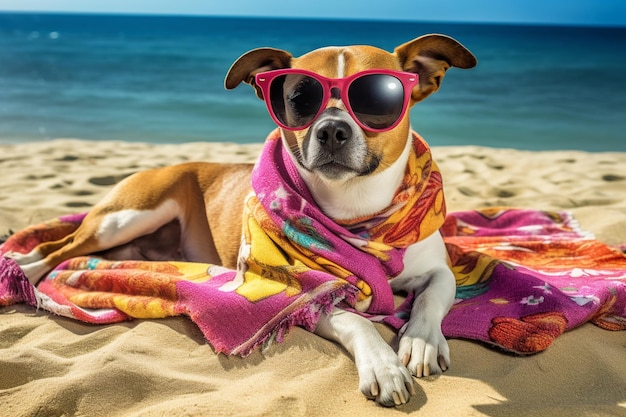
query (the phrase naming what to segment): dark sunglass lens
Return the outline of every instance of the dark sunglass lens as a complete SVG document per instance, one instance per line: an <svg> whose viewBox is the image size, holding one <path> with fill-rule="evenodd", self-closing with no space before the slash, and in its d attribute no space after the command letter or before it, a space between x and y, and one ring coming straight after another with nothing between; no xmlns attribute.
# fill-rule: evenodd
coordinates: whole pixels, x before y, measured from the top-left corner
<svg viewBox="0 0 626 417"><path fill-rule="evenodd" d="M394 76L382 74L369 74L356 79L350 85L348 93L351 108L355 115L361 122L369 127L376 129L384 129L394 124L401 115L404 102L404 91L402 82Z"/></svg>
<svg viewBox="0 0 626 417"><path fill-rule="evenodd" d="M288 74L279 76L274 79L270 87L270 100L272 109L278 120L284 125L288 127L295 128L304 126L311 122L318 112L323 98L323 87L318 81L311 77L301 74Z"/></svg>

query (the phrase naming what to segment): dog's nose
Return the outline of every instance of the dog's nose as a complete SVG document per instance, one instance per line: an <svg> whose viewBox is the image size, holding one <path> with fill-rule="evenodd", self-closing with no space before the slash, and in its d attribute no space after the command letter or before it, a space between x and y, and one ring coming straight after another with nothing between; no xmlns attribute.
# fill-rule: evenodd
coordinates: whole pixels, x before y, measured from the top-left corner
<svg viewBox="0 0 626 417"><path fill-rule="evenodd" d="M340 147L352 136L352 129L347 122L339 120L327 120L322 122L321 122L317 128L316 137L321 145L331 151Z"/></svg>

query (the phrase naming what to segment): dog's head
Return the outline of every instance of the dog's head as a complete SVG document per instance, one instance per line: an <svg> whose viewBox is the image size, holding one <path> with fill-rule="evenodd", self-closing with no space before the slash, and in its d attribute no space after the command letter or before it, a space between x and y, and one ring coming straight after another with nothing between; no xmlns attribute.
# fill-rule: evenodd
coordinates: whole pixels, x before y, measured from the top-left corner
<svg viewBox="0 0 626 417"><path fill-rule="evenodd" d="M366 176L383 170L393 164L403 152L410 134L409 108L439 89L444 76L449 67L470 68L476 65L476 59L469 51L454 39L441 35L425 35L397 47L393 53L369 46L328 47L315 50L300 57L294 57L289 52L271 48L260 48L245 53L232 65L225 79L225 88L232 89L244 81L254 87L258 97L266 101L271 115L282 129L282 136L300 167L325 181L343 183L355 177Z"/></svg>

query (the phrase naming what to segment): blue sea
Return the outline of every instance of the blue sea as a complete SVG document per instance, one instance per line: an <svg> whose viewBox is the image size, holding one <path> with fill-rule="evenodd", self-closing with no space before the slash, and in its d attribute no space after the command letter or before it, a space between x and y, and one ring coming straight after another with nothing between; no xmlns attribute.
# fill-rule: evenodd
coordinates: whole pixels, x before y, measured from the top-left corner
<svg viewBox="0 0 626 417"><path fill-rule="evenodd" d="M222 81L232 62L249 49L265 46L287 49L296 56L326 45L369 44L389 50L424 33L443 33L455 37L476 55L479 65L471 70L449 69L440 91L412 108L412 125L433 145L478 145L536 150L575 149L594 151L626 151L626 28L545 27L406 22L381 22L161 16L0 13L0 142L11 143L46 140L60 137L169 143L201 141L261 142L273 126L264 106L247 84L226 92Z"/></svg>

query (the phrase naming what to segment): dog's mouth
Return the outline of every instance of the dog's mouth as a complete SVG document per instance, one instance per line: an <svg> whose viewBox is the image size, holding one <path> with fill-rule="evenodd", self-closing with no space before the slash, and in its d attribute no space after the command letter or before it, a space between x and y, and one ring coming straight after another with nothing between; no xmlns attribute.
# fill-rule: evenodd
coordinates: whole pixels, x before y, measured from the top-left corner
<svg viewBox="0 0 626 417"><path fill-rule="evenodd" d="M326 177L330 179L339 179L344 177L347 175L358 175L357 170L352 167L347 165L340 161L331 160L326 162L316 164L315 166L311 167L311 170L317 172Z"/></svg>
<svg viewBox="0 0 626 417"><path fill-rule="evenodd" d="M325 177L332 180L336 180L343 179L347 177L363 176L368 175L375 171L378 167L380 163L380 158L374 156L370 157L367 163L356 166L353 161L347 161L343 158L330 155L319 155L313 164L308 167L309 170L316 172Z"/></svg>

